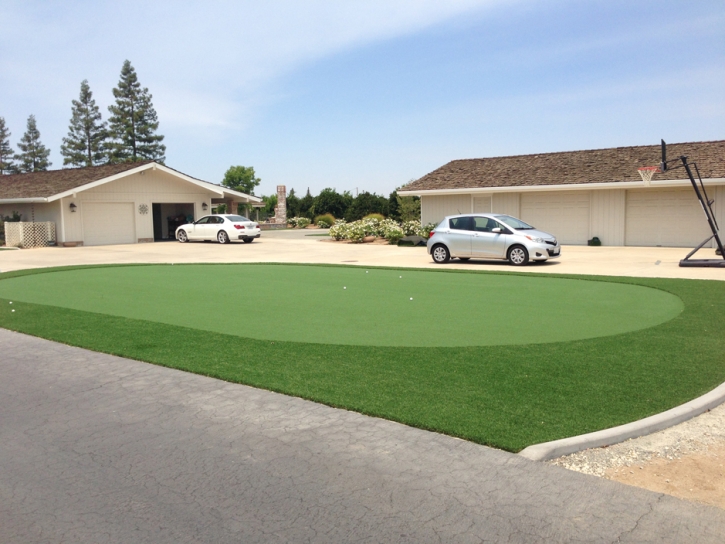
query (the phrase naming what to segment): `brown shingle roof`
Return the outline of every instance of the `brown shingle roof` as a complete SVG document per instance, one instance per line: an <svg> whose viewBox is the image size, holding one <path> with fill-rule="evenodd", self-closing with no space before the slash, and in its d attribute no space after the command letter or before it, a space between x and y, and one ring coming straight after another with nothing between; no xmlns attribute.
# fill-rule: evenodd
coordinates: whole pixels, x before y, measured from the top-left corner
<svg viewBox="0 0 725 544"><path fill-rule="evenodd" d="M20 174L4 175L0 176L0 199L25 198L46 198L75 188L83 185L133 169L154 161L139 161L141 162L113 164L91 167L56 170Z"/></svg>
<svg viewBox="0 0 725 544"><path fill-rule="evenodd" d="M455 160L399 189L403 191L505 187L635 181L641 181L637 167L659 165L661 154L660 145L651 145L515 156L475 159ZM720 141L667 144L667 159L672 159L685 155L697 163L702 178L725 178L725 140ZM687 179L687 173L681 168L655 174L654 179L659 180Z"/></svg>

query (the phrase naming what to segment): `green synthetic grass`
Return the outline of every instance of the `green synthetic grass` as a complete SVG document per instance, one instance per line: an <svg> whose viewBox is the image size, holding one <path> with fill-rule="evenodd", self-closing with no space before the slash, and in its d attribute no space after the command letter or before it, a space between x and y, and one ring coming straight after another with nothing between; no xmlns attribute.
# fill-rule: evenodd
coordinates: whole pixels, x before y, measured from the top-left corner
<svg viewBox="0 0 725 544"><path fill-rule="evenodd" d="M444 433L516 452L531 444L602 429L658 413L703 394L725 380L724 325L725 282L634 278L554 278L535 276L543 281L568 280L645 288L669 293L682 300L683 310L672 319L649 328L611 336L539 344L449 347L390 347L309 343L256 339L145 320L14 300L0 299L0 326L53 340L294 395ZM242 323L258 320L260 312L227 301L214 309ZM0 285L13 278L34 278L52 286L60 275L42 270L0 274ZM279 327L311 317L295 300L290 300L285 312L277 317ZM257 288L249 283L250 276L262 284L261 265L243 265L249 270L242 281L226 286L230 294L237 288L247 293ZM501 277L501 273L440 272L450 282L469 281L469 276ZM327 315L328 327L334 327L342 309L332 308ZM436 325L434 313L420 335L427 336ZM109 274L130 266L85 269ZM528 281L532 275L511 274L502 276ZM517 316L516 308L505 308L501 315ZM212 278L218 265L208 265ZM332 267L312 267L321 273ZM407 269L398 275L416 272Z"/></svg>
<svg viewBox="0 0 725 544"><path fill-rule="evenodd" d="M480 274L449 274L444 272L288 265L167 265L94 268L56 272L50 275L27 275L0 282L0 297L21 301L156 322L264 340L356 345L428 347L446 347L546 343L612 335L650 327L676 317L684 308L681 300L670 293L637 285L535 276ZM253 316L241 311L245 308L259 309ZM295 316L293 308L303 308L305 313Z"/></svg>

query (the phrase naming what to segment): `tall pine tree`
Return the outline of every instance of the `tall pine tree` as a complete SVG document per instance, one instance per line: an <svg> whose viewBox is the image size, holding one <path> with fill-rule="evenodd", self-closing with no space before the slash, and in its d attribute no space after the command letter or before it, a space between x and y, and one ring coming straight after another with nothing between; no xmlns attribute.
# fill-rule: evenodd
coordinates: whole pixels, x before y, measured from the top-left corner
<svg viewBox="0 0 725 544"><path fill-rule="evenodd" d="M34 115L30 115L27 122L27 128L17 147L23 152L16 155L18 163L17 167L20 172L30 172L45 171L52 164L48 159L50 152L40 141L40 133L37 127L36 120Z"/></svg>
<svg viewBox="0 0 725 544"><path fill-rule="evenodd" d="M6 126L5 119L0 116L0 175L10 174L16 172L15 166L13 162L14 155L9 140L11 134L9 130Z"/></svg>
<svg viewBox="0 0 725 544"><path fill-rule="evenodd" d="M72 100L72 117L70 123L68 136L64 138L61 147L61 154L64 158L63 162L64 166L69 165L76 167L92 166L104 163L106 158L104 145L108 135L99 109L95 102L87 80L84 80L81 84L79 100Z"/></svg>
<svg viewBox="0 0 725 544"><path fill-rule="evenodd" d="M166 146L161 143L165 136L156 134L159 124L156 113L151 101L152 97L147 88L142 88L139 82L135 70L127 59L123 65L119 85L112 90L117 103L108 107L112 115L109 119L109 131L112 139L109 143L109 161L114 162L134 162L149 159L164 163Z"/></svg>

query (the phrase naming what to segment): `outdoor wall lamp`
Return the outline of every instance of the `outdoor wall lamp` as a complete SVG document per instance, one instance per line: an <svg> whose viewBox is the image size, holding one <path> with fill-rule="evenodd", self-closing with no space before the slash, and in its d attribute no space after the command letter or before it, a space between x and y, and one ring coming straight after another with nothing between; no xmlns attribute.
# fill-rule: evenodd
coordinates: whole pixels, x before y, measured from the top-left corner
<svg viewBox="0 0 725 544"><path fill-rule="evenodd" d="M206 202L203 202L202 205L202 210L205 211L208 209L208 206Z"/></svg>
<svg viewBox="0 0 725 544"><path fill-rule="evenodd" d="M69 207L71 212L76 212L76 209L77 207L75 203L71 202Z"/></svg>

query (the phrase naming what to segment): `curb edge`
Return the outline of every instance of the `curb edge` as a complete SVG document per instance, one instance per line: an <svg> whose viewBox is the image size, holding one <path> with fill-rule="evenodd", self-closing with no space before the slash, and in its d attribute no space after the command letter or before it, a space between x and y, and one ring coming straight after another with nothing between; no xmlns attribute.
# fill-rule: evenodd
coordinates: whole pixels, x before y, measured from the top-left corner
<svg viewBox="0 0 725 544"><path fill-rule="evenodd" d="M520 451L518 455L534 461L545 461L587 449L611 445L622 442L628 439L647 435L673 426L693 418L725 402L725 382L709 392L693 400L661 413L643 419L619 426L577 436L532 445Z"/></svg>

